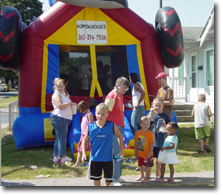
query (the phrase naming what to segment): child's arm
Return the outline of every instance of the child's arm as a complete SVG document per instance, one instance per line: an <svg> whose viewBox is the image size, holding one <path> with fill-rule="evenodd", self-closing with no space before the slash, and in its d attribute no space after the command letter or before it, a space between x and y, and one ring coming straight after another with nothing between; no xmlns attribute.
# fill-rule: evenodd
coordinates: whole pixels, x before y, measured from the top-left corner
<svg viewBox="0 0 223 195"><path fill-rule="evenodd" d="M193 107L193 109L191 113L191 116L194 117L194 113L195 107Z"/></svg>
<svg viewBox="0 0 223 195"><path fill-rule="evenodd" d="M119 130L118 129L114 123L114 132L117 137L119 141L120 149L120 153L118 154L119 156L123 155L124 151L123 142L123 137Z"/></svg>
<svg viewBox="0 0 223 195"><path fill-rule="evenodd" d="M208 105L208 116L209 118L213 115L212 114L210 107Z"/></svg>
<svg viewBox="0 0 223 195"><path fill-rule="evenodd" d="M91 123L93 122L93 114L90 112L87 116L88 122Z"/></svg>
<svg viewBox="0 0 223 195"><path fill-rule="evenodd" d="M61 96L57 94L54 94L52 98L54 103L58 109L63 110L69 107L71 105L76 103L70 102L62 103Z"/></svg>
<svg viewBox="0 0 223 195"><path fill-rule="evenodd" d="M154 143L150 143L150 148L149 152L147 156L147 159L150 159L151 157L152 151L153 153Z"/></svg>
<svg viewBox="0 0 223 195"><path fill-rule="evenodd" d="M86 129L85 135L82 141L82 147L81 145L82 149L82 162L85 162L87 160L86 155L86 144L89 138L88 135L88 126Z"/></svg>
<svg viewBox="0 0 223 195"><path fill-rule="evenodd" d="M171 149L173 149L175 145L174 143L170 143L170 146L166 147L160 149L161 151Z"/></svg>

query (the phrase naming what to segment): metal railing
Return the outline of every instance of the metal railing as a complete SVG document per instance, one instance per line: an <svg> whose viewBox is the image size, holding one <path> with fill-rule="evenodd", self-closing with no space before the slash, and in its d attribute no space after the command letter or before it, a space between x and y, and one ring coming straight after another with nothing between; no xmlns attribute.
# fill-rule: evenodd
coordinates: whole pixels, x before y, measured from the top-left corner
<svg viewBox="0 0 223 195"><path fill-rule="evenodd" d="M15 119L18 115L19 111L18 113L18 101L14 102L10 104L9 105L9 130L12 130L12 126Z"/></svg>

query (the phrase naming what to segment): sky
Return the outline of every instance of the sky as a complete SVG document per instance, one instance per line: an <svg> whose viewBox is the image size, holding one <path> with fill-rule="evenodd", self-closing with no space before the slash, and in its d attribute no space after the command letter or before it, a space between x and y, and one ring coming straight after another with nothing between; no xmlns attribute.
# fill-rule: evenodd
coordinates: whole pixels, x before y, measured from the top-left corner
<svg viewBox="0 0 223 195"><path fill-rule="evenodd" d="M180 18L181 22L182 27L204 27L207 21L208 17L212 10L214 6L214 0L162 0L162 6L169 6L174 8L178 14ZM139 15L141 17L147 22L153 24L151 25L155 26L155 17L158 10L160 6L160 0L128 0L129 8ZM39 1L44 3L43 6L43 10L46 10L50 8L50 6L48 2L48 0L39 0Z"/></svg>

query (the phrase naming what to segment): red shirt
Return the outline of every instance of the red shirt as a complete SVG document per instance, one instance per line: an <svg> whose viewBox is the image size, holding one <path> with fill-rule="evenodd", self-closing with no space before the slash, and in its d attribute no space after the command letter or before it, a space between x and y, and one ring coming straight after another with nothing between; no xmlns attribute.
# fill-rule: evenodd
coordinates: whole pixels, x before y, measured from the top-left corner
<svg viewBox="0 0 223 195"><path fill-rule="evenodd" d="M119 97L118 94L113 90L106 96L105 100L106 102L106 99L112 99L116 102L115 103L113 107L112 111L109 112L109 117L108 115L107 120L111 121L115 124L122 127L125 127L124 122L124 109L123 100L123 96L121 93Z"/></svg>

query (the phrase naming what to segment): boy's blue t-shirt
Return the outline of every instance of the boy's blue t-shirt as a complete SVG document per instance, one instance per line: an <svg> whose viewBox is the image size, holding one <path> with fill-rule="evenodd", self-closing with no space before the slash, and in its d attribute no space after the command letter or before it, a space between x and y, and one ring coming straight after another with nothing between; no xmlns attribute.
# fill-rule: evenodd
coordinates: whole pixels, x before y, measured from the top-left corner
<svg viewBox="0 0 223 195"><path fill-rule="evenodd" d="M90 160L100 162L105 162L112 161L113 159L112 144L114 132L114 123L109 121L107 121L105 125L101 128L98 127L96 123L96 121L92 122L94 123L90 123L88 127L89 129L88 133L89 135L91 147L91 153Z"/></svg>
<svg viewBox="0 0 223 195"><path fill-rule="evenodd" d="M167 125L170 121L170 119L168 115L164 112L163 112L159 114L156 113L154 114L152 119L150 121L150 126L149 130L154 134L154 147L163 147L163 144L167 136L167 134L165 133L160 132L159 129L158 127L157 129L157 123L159 119L164 119L164 120Z"/></svg>
<svg viewBox="0 0 223 195"><path fill-rule="evenodd" d="M163 147L169 147L172 142L174 144L174 148L173 149L169 149L165 150L167 153L176 152L178 141L178 137L175 135L168 135L164 142Z"/></svg>

